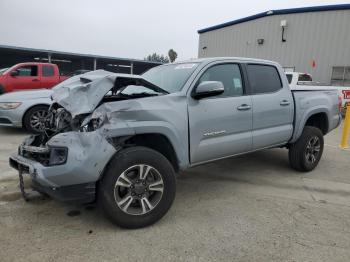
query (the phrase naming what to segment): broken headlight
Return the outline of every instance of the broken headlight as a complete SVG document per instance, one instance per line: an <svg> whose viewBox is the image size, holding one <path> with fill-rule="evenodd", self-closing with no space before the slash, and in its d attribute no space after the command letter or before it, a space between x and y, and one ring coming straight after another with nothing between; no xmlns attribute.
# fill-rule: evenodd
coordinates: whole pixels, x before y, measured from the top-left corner
<svg viewBox="0 0 350 262"><path fill-rule="evenodd" d="M94 131L101 127L105 122L106 117L105 114L95 114L88 116L83 122L81 126L83 132L89 132Z"/></svg>
<svg viewBox="0 0 350 262"><path fill-rule="evenodd" d="M50 154L49 164L50 166L55 165L60 165L65 163L67 159L68 153L68 148L62 147L51 147Z"/></svg>

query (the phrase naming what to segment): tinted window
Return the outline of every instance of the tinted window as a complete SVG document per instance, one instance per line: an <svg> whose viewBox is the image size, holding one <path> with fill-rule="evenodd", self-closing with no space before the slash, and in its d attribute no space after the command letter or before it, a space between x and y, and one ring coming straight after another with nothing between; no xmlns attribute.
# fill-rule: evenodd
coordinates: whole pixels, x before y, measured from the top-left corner
<svg viewBox="0 0 350 262"><path fill-rule="evenodd" d="M243 90L242 79L239 66L236 64L222 64L213 66L206 70L204 74L200 78L198 84L204 81L218 81L223 83L225 90L221 96L239 96L243 95Z"/></svg>
<svg viewBox="0 0 350 262"><path fill-rule="evenodd" d="M257 94L274 92L282 88L282 84L277 70L274 66L264 65L258 65L250 64L247 66L247 70L250 86L251 84L253 94Z"/></svg>
<svg viewBox="0 0 350 262"><path fill-rule="evenodd" d="M310 75L306 74L300 74L298 78L298 81L302 81L300 82L305 81L312 81L312 79Z"/></svg>
<svg viewBox="0 0 350 262"><path fill-rule="evenodd" d="M289 84L292 82L293 75L289 74L286 74Z"/></svg>
<svg viewBox="0 0 350 262"><path fill-rule="evenodd" d="M42 68L42 74L45 78L46 77L54 76L54 67L52 66L44 65Z"/></svg>
<svg viewBox="0 0 350 262"><path fill-rule="evenodd" d="M37 76L38 74L38 70L37 66L22 66L24 67L20 67L16 69L18 72L18 76Z"/></svg>

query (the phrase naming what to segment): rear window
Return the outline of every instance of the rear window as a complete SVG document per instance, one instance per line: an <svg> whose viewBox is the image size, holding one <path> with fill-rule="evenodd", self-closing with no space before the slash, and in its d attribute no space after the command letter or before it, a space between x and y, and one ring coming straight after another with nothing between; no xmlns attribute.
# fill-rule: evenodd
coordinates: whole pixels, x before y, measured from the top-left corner
<svg viewBox="0 0 350 262"><path fill-rule="evenodd" d="M54 76L54 70L53 66L45 65L42 68L42 74L45 78L46 77Z"/></svg>
<svg viewBox="0 0 350 262"><path fill-rule="evenodd" d="M293 75L289 74L286 74L288 81L289 85L292 81Z"/></svg>
<svg viewBox="0 0 350 262"><path fill-rule="evenodd" d="M306 74L300 74L298 78L298 81L302 82L306 81L304 82L308 81L312 81L312 77L310 75Z"/></svg>
<svg viewBox="0 0 350 262"><path fill-rule="evenodd" d="M253 94L259 94L275 92L282 88L282 83L279 74L277 70L274 66L267 65L249 64L247 66L247 71L250 85L251 85L252 90Z"/></svg>

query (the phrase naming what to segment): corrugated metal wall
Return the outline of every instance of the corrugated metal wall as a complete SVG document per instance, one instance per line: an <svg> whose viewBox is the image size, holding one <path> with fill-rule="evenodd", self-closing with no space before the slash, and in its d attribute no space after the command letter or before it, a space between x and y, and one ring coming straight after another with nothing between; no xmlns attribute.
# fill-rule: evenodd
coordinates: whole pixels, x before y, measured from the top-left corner
<svg viewBox="0 0 350 262"><path fill-rule="evenodd" d="M284 67L295 67L295 71L311 73L316 81L329 84L331 79L332 69L333 66L350 66L350 10L334 11L316 12L270 16L200 34L199 39L199 46L198 57L231 56L260 58L277 61ZM282 29L280 25L282 19L287 21L287 27L285 30L285 36L286 42L282 42ZM264 45L258 45L257 39L264 39ZM312 60L316 61L316 67L312 67Z"/></svg>

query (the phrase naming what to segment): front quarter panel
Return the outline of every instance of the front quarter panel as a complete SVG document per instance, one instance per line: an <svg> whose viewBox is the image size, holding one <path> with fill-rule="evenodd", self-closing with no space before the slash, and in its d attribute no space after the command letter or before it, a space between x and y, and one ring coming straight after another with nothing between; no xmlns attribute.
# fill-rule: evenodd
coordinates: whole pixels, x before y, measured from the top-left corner
<svg viewBox="0 0 350 262"><path fill-rule="evenodd" d="M157 134L164 135L171 143L175 151L181 169L185 168L189 165L188 152L188 123L186 97L179 94L170 94L168 95L113 102L103 104L92 114L105 114L107 119L106 124L102 127L106 136L111 137L117 137L129 135L148 134Z"/></svg>
<svg viewBox="0 0 350 262"><path fill-rule="evenodd" d="M49 181L49 186L55 185L60 186L88 183L97 181L101 175L105 167L113 155L115 154L116 150L105 138L99 131L92 132L72 132L62 133L55 136L48 142L48 145L52 147L68 147L68 153L67 162L62 166L43 167L42 171L45 175L44 177L46 181Z"/></svg>

